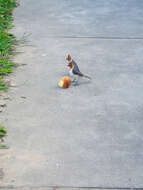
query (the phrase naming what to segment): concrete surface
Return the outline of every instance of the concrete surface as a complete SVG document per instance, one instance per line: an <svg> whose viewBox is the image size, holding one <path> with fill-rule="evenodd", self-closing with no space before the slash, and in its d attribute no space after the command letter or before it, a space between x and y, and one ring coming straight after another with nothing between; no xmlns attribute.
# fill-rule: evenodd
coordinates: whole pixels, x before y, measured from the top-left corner
<svg viewBox="0 0 143 190"><path fill-rule="evenodd" d="M14 190L90 190L91 188L78 188L64 187L65 188L61 187L62 188L56 187L51 187L53 188L49 187L31 187L33 186L29 187L23 187L25 186L16 187L10 186L12 187L5 187L7 188L4 187L4 189L2 189L3 187L1 188L0 186L0 189L4 190L10 190L14 188ZM99 188L92 188L94 190L102 190ZM107 189L101 189L104 190L110 190L106 188ZM122 189L125 190L130 190L128 189ZM116 190L120 190L118 189L113 189ZM133 190L132 188L131 190Z"/></svg>
<svg viewBox="0 0 143 190"><path fill-rule="evenodd" d="M16 27L13 31L18 37L22 36L24 32L31 33L30 40L31 46L20 47L19 50L24 53L17 55L16 60L22 65L17 68L15 73L11 75L13 86L6 95L7 110L1 114L1 123L8 127L9 135L7 140L10 150L0 150L1 166L3 174L1 178L1 186L50 186L87 187L138 188L143 187L143 90L143 55L143 0L108 0L97 0L93 1L89 0L68 0L70 1L44 0L39 1L33 0L23 0L15 12L15 21ZM58 80L67 73L64 57L68 51L78 63L82 71L92 77L90 84L83 80L79 86L71 86L68 90L58 89L57 84ZM87 38L92 36L96 38ZM77 38L71 38L73 36Z"/></svg>

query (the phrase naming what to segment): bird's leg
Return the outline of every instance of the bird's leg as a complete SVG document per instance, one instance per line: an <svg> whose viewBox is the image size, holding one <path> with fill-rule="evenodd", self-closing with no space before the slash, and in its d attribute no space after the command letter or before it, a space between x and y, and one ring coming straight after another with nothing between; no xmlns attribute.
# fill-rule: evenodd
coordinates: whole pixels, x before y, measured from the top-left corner
<svg viewBox="0 0 143 190"><path fill-rule="evenodd" d="M75 76L72 82L74 83L74 86L78 85L78 83L79 77L77 76Z"/></svg>
<svg viewBox="0 0 143 190"><path fill-rule="evenodd" d="M76 82L76 78L73 78L71 82L74 83Z"/></svg>

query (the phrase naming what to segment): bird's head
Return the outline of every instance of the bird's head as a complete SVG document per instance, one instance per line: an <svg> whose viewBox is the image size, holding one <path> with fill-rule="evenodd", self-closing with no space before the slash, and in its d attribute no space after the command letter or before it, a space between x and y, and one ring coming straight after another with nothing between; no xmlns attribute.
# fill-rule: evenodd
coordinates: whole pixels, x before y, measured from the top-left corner
<svg viewBox="0 0 143 190"><path fill-rule="evenodd" d="M70 54L67 54L66 56L67 66L70 68L72 68L73 64L72 59Z"/></svg>
<svg viewBox="0 0 143 190"><path fill-rule="evenodd" d="M66 56L66 61L69 62L72 60L71 56L72 55L68 54Z"/></svg>

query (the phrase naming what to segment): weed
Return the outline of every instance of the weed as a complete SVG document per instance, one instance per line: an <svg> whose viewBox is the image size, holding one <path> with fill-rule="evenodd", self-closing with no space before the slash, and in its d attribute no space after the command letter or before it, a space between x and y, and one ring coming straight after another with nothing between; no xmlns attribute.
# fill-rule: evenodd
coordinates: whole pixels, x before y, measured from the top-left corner
<svg viewBox="0 0 143 190"><path fill-rule="evenodd" d="M12 28L13 26L13 18L12 13L13 9L17 6L17 1L15 0L0 0L0 91L4 91L8 89L8 85L7 87L3 80L3 76L7 74L12 72L15 65L12 61L12 56L14 52L14 48L16 44L16 39L14 35L9 33L8 30ZM6 137L7 131L4 126L1 126L0 124L0 148L4 148L7 146L2 143L4 140L5 135Z"/></svg>
<svg viewBox="0 0 143 190"><path fill-rule="evenodd" d="M0 124L0 139L2 143L4 140L3 138L7 135L7 131L4 126L1 126Z"/></svg>
<svg viewBox="0 0 143 190"><path fill-rule="evenodd" d="M8 30L12 28L13 26L13 18L12 13L13 9L17 6L17 4L16 0L0 0L0 90L6 90L7 88L3 81L3 76L8 74L12 72L15 65L11 60L14 52L14 48L16 44L16 39L14 35L9 33Z"/></svg>

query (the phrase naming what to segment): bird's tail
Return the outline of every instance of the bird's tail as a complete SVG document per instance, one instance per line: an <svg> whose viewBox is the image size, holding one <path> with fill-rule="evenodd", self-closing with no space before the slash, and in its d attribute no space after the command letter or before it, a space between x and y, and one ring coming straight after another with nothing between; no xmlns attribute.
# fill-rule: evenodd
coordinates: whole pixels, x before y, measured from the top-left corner
<svg viewBox="0 0 143 190"><path fill-rule="evenodd" d="M88 79L91 80L92 78L86 75L84 75L82 76Z"/></svg>

